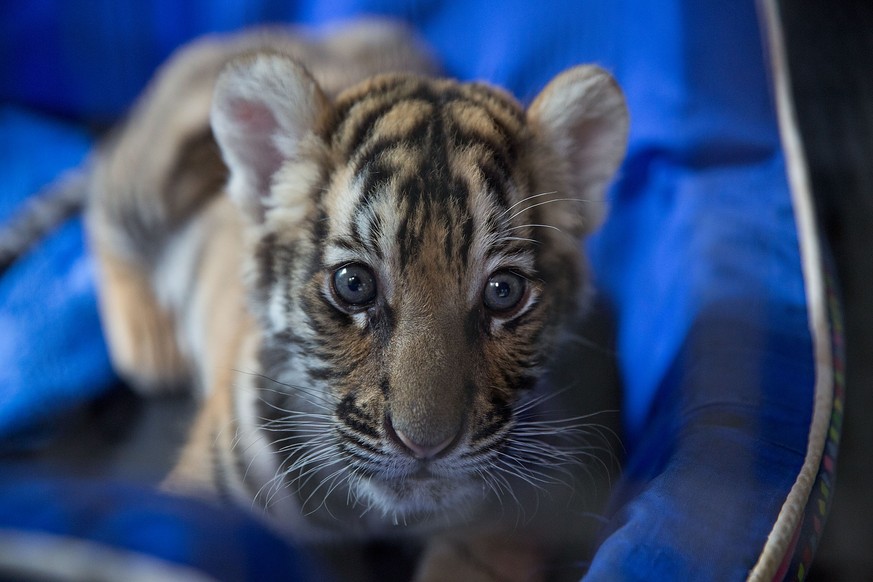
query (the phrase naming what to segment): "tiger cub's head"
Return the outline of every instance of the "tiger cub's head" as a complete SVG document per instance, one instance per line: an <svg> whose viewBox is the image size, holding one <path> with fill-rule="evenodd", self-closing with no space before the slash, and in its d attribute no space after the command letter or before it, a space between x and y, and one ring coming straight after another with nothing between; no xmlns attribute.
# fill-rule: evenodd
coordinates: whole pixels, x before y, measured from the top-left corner
<svg viewBox="0 0 873 582"><path fill-rule="evenodd" d="M302 66L284 56L260 53L231 62L218 82L213 106L212 125L231 174L229 192L246 217L251 252L247 273L252 305L262 327L262 423L274 446L276 472L293 491L319 496L336 489L342 498L404 516L444 509L482 493L487 476L498 469L523 421L519 406L537 381L549 356L558 322L569 314L588 283L578 242L602 220L604 189L624 154L628 121L622 94L608 73L590 65L573 68L555 78L526 110L505 93L487 85L406 75L378 76L329 99Z"/></svg>

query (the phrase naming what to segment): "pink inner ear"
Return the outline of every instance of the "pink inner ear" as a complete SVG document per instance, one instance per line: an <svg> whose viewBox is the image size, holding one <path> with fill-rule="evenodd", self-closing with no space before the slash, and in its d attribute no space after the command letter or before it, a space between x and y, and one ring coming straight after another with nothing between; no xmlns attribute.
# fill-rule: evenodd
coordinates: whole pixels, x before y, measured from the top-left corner
<svg viewBox="0 0 873 582"><path fill-rule="evenodd" d="M237 167L231 167L231 171L243 171L248 178L252 193L258 198L263 198L269 195L272 177L281 167L284 161L284 157L278 148L275 140L280 131L279 125L274 114L267 105L259 101L236 98L228 102L225 110L229 118L236 127L236 131L229 135L223 146L233 151L234 157L241 165Z"/></svg>
<svg viewBox="0 0 873 582"><path fill-rule="evenodd" d="M262 103L258 103L240 99L235 99L229 105L229 112L232 118L245 127L246 131L262 133L260 132L272 133L276 128L277 124L274 116L267 106Z"/></svg>

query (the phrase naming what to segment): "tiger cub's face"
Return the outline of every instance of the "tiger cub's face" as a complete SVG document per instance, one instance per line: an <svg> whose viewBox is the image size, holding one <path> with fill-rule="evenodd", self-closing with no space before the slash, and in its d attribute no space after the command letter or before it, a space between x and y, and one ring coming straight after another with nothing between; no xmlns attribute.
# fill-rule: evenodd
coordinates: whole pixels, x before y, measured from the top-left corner
<svg viewBox="0 0 873 582"><path fill-rule="evenodd" d="M600 221L603 189L623 155L628 123L622 97L609 75L594 67L578 67L556 78L526 111L504 93L488 86L404 75L377 77L328 100L303 67L278 55L258 54L233 62L218 82L213 109L213 128L231 172L229 192L247 217L251 253L247 274L252 306L262 327L259 423L272 446L277 483L316 506L328 495L403 517L461 506L512 474L534 444L525 426L524 400L547 362L559 320L570 312L587 284L578 241Z"/></svg>

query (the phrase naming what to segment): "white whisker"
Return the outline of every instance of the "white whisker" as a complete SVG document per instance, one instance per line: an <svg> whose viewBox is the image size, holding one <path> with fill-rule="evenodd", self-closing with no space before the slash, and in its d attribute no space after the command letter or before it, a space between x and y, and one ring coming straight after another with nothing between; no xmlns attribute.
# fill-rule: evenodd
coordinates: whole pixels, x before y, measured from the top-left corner
<svg viewBox="0 0 873 582"><path fill-rule="evenodd" d="M585 203L591 201L587 200L574 198L556 198L536 203L528 206L510 216L507 220L507 222L511 222L514 218L534 208L557 202L572 202Z"/></svg>
<svg viewBox="0 0 873 582"><path fill-rule="evenodd" d="M552 225L544 224L539 224L531 223L511 227L504 229L508 232L521 229L528 228L545 228L554 230L563 233L558 227ZM530 239L521 239L524 240L532 240Z"/></svg>
<svg viewBox="0 0 873 582"><path fill-rule="evenodd" d="M524 198L513 204L503 211L500 216L507 214L519 205L529 201L535 199L545 196L557 194L557 191L549 191L529 196Z"/></svg>

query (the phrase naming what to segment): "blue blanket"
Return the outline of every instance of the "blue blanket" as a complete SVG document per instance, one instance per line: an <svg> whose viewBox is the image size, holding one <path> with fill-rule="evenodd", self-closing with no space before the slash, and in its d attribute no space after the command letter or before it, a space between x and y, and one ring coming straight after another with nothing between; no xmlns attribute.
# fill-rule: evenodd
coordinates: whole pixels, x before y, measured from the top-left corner
<svg viewBox="0 0 873 582"><path fill-rule="evenodd" d="M45 422L108 389L114 382L97 314L92 259L83 251L83 228L81 218L77 217L62 225L39 245L11 265L0 278L0 436L0 449L23 445L23 434L30 429L40 430ZM81 163L91 145L91 139L82 129L7 105L0 108L0 182L4 194L0 199L0 225L11 218L26 198L51 181L60 171Z"/></svg>
<svg viewBox="0 0 873 582"><path fill-rule="evenodd" d="M319 24L363 14L385 14L409 20L424 34L452 76L492 80L528 101L554 74L578 62L596 62L613 71L626 92L632 120L629 154L610 196L610 218L589 246L599 291L615 309L624 397L624 441L629 453L624 474L616 489L604 542L589 568L590 579L741 579L751 568L803 460L811 414L814 373L796 231L753 1L723 3L686 0L555 1L547 2L466 0L432 1L366 0L275 2L260 0L217 3L204 10L167 0L153 0L86 9L58 0L8 6L0 27L0 113L0 183L8 194L0 200L0 224L24 197L82 158L91 143L81 124L118 118L158 64L178 44L200 33L275 20ZM83 247L80 221L73 219L5 273L0 281L0 435L6 441L110 387L114 380L96 322L91 261Z"/></svg>

